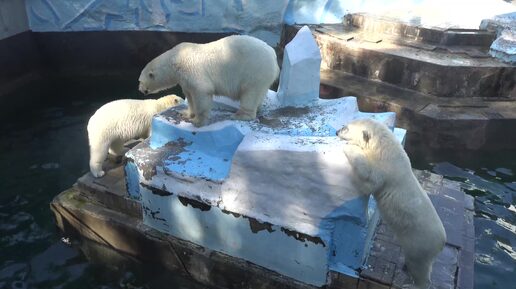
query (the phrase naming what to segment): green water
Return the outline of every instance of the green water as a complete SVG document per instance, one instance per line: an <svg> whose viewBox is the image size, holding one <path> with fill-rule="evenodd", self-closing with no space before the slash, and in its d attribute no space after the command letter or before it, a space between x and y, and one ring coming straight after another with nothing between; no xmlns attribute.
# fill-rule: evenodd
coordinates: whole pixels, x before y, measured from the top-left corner
<svg viewBox="0 0 516 289"><path fill-rule="evenodd" d="M123 79L112 79L108 77L94 80L69 79L62 85L45 92L31 91L39 95L31 95L45 101L21 111L11 112L11 116L0 125L0 243L0 288L182 288L195 289L203 287L178 277L164 279L134 267L118 270L91 263L80 253L60 240L48 204L54 196L72 185L76 179L88 170L88 147L85 127L89 116L105 102L120 98L141 98L136 90L137 82ZM516 266L516 211L515 207L516 189L516 154L501 154L494 155L474 155L457 159L453 156L414 161L415 167L427 169L462 182L464 190L475 197L476 214L475 218L476 238L475 288L516 288L516 275L514 271Z"/></svg>

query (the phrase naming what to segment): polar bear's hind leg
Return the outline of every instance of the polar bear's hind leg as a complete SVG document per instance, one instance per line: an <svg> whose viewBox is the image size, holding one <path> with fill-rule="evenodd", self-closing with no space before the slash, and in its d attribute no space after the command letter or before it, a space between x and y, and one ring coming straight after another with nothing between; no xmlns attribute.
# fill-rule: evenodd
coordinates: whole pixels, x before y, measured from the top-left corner
<svg viewBox="0 0 516 289"><path fill-rule="evenodd" d="M241 92L240 99L240 106L239 110L235 113L234 118L238 120L255 120L258 109L262 104L268 89L259 88L257 89L252 89L245 91Z"/></svg>
<svg viewBox="0 0 516 289"><path fill-rule="evenodd" d="M414 280L414 283L417 289L425 289L429 287L430 283L431 268L433 262L423 260L420 258L412 258L407 255L405 262L408 270L410 274Z"/></svg>
<svg viewBox="0 0 516 289"><path fill-rule="evenodd" d="M124 143L122 140L118 139L115 139L111 144L109 148L109 154L116 156L121 156L123 153L124 147Z"/></svg>
<svg viewBox="0 0 516 289"><path fill-rule="evenodd" d="M212 96L204 95L197 95L194 97L192 97L193 103L193 108L195 108L194 115L194 116L191 120L191 121L194 125L198 127L202 126L206 124L209 118L211 109L212 107L213 100Z"/></svg>
<svg viewBox="0 0 516 289"><path fill-rule="evenodd" d="M105 173L102 168L103 163L107 156L108 150L110 145L109 142L95 142L90 144L90 170L94 177L98 178L103 177Z"/></svg>

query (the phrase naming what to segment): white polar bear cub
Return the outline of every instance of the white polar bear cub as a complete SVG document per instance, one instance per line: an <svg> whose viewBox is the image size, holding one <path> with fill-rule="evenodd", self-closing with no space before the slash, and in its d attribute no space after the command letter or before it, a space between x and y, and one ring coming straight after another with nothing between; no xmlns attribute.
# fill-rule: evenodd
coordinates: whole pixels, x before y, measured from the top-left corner
<svg viewBox="0 0 516 289"><path fill-rule="evenodd" d="M338 131L337 135L342 139L348 141L348 145L344 146L344 152L352 167L357 185L366 194L372 193L378 205L382 218L393 231L400 244L405 256L405 262L417 288L427 288L430 284L430 275L433 262L435 258L444 247L446 240L446 235L443 225L434 208L429 198L418 182L412 171L410 161L402 146L391 131L382 123L369 119L362 119L353 121Z"/></svg>
<svg viewBox="0 0 516 289"><path fill-rule="evenodd" d="M279 69L274 49L261 40L250 36L238 35L233 35L205 44L182 43L167 51L149 62L142 71L139 80L139 90L145 94L158 92L176 85L180 85L188 101L188 109L184 114L196 126L203 126L208 119L212 104L212 96L217 95L226 96L240 101L240 108L235 115L235 119L246 120L251 120L256 118L257 109L260 107L269 88L279 75Z"/></svg>
<svg viewBox="0 0 516 289"><path fill-rule="evenodd" d="M123 146L126 141L136 138L145 138L149 136L152 117L156 114L168 108L179 104L183 102L182 98L175 95L168 95L158 99L137 100L133 99L123 99L110 102L99 108L89 120L87 127L90 150L90 170L93 176L98 177L102 177L105 173L102 168L102 165L107 156L108 152L116 156L121 155L123 151Z"/></svg>

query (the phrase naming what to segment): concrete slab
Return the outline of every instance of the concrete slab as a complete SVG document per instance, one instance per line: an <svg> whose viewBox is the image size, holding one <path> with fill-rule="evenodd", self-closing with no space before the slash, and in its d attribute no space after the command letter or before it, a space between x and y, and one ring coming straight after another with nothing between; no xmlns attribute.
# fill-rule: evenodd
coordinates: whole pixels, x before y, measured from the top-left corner
<svg viewBox="0 0 516 289"><path fill-rule="evenodd" d="M129 194L140 201L144 209L143 219L146 225L191 242L250 261L308 284L320 286L326 282L326 276L329 269L349 275L356 275L367 254L375 220L375 207L369 205L369 197L357 194L349 178L351 169L341 149L342 143L334 134L346 123L357 118L374 118L394 128L394 113L375 114L358 112L355 98L349 97L333 100L320 100L307 107L281 107L275 93L271 92L256 122L229 121L233 108L230 102L217 104L208 125L198 129L181 117L176 107L153 118L151 138L127 152L127 183L139 184L134 188L129 185ZM293 255L288 258L278 253L278 259L267 256L273 243L278 251L295 249ZM402 142L405 132L396 128L395 133ZM221 235L221 227L234 229ZM205 168L201 172L191 168ZM197 202L189 207L187 202ZM255 225L263 229L256 231Z"/></svg>

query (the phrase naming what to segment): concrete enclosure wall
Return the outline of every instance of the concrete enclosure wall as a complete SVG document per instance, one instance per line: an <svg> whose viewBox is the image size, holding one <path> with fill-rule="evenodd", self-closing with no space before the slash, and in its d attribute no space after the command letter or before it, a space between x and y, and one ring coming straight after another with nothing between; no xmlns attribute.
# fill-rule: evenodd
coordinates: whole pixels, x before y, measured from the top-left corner
<svg viewBox="0 0 516 289"><path fill-rule="evenodd" d="M248 34L262 39L273 45L278 44L284 12L289 0L191 0L187 1L169 0L84 0L63 1L43 0L27 0L27 13L29 17L30 26L33 31L56 31L143 30L185 32L214 32L223 33L232 32L242 34Z"/></svg>
<svg viewBox="0 0 516 289"><path fill-rule="evenodd" d="M25 7L25 0L0 0L0 40L28 30L29 28Z"/></svg>
<svg viewBox="0 0 516 289"><path fill-rule="evenodd" d="M349 13L362 12L385 14L419 25L442 26L460 28L478 28L482 19L491 18L496 15L515 11L514 6L501 0L480 0L472 2L467 0L299 0L140 0L0 0L0 38L5 37L27 30L27 15L30 29L37 32L90 31L119 31L123 30L136 31L207 32L248 34L264 40L273 46L278 45L282 23L312 24L341 22L343 16ZM456 11L464 11L461 17L457 17ZM26 13L22 9L25 3Z"/></svg>

